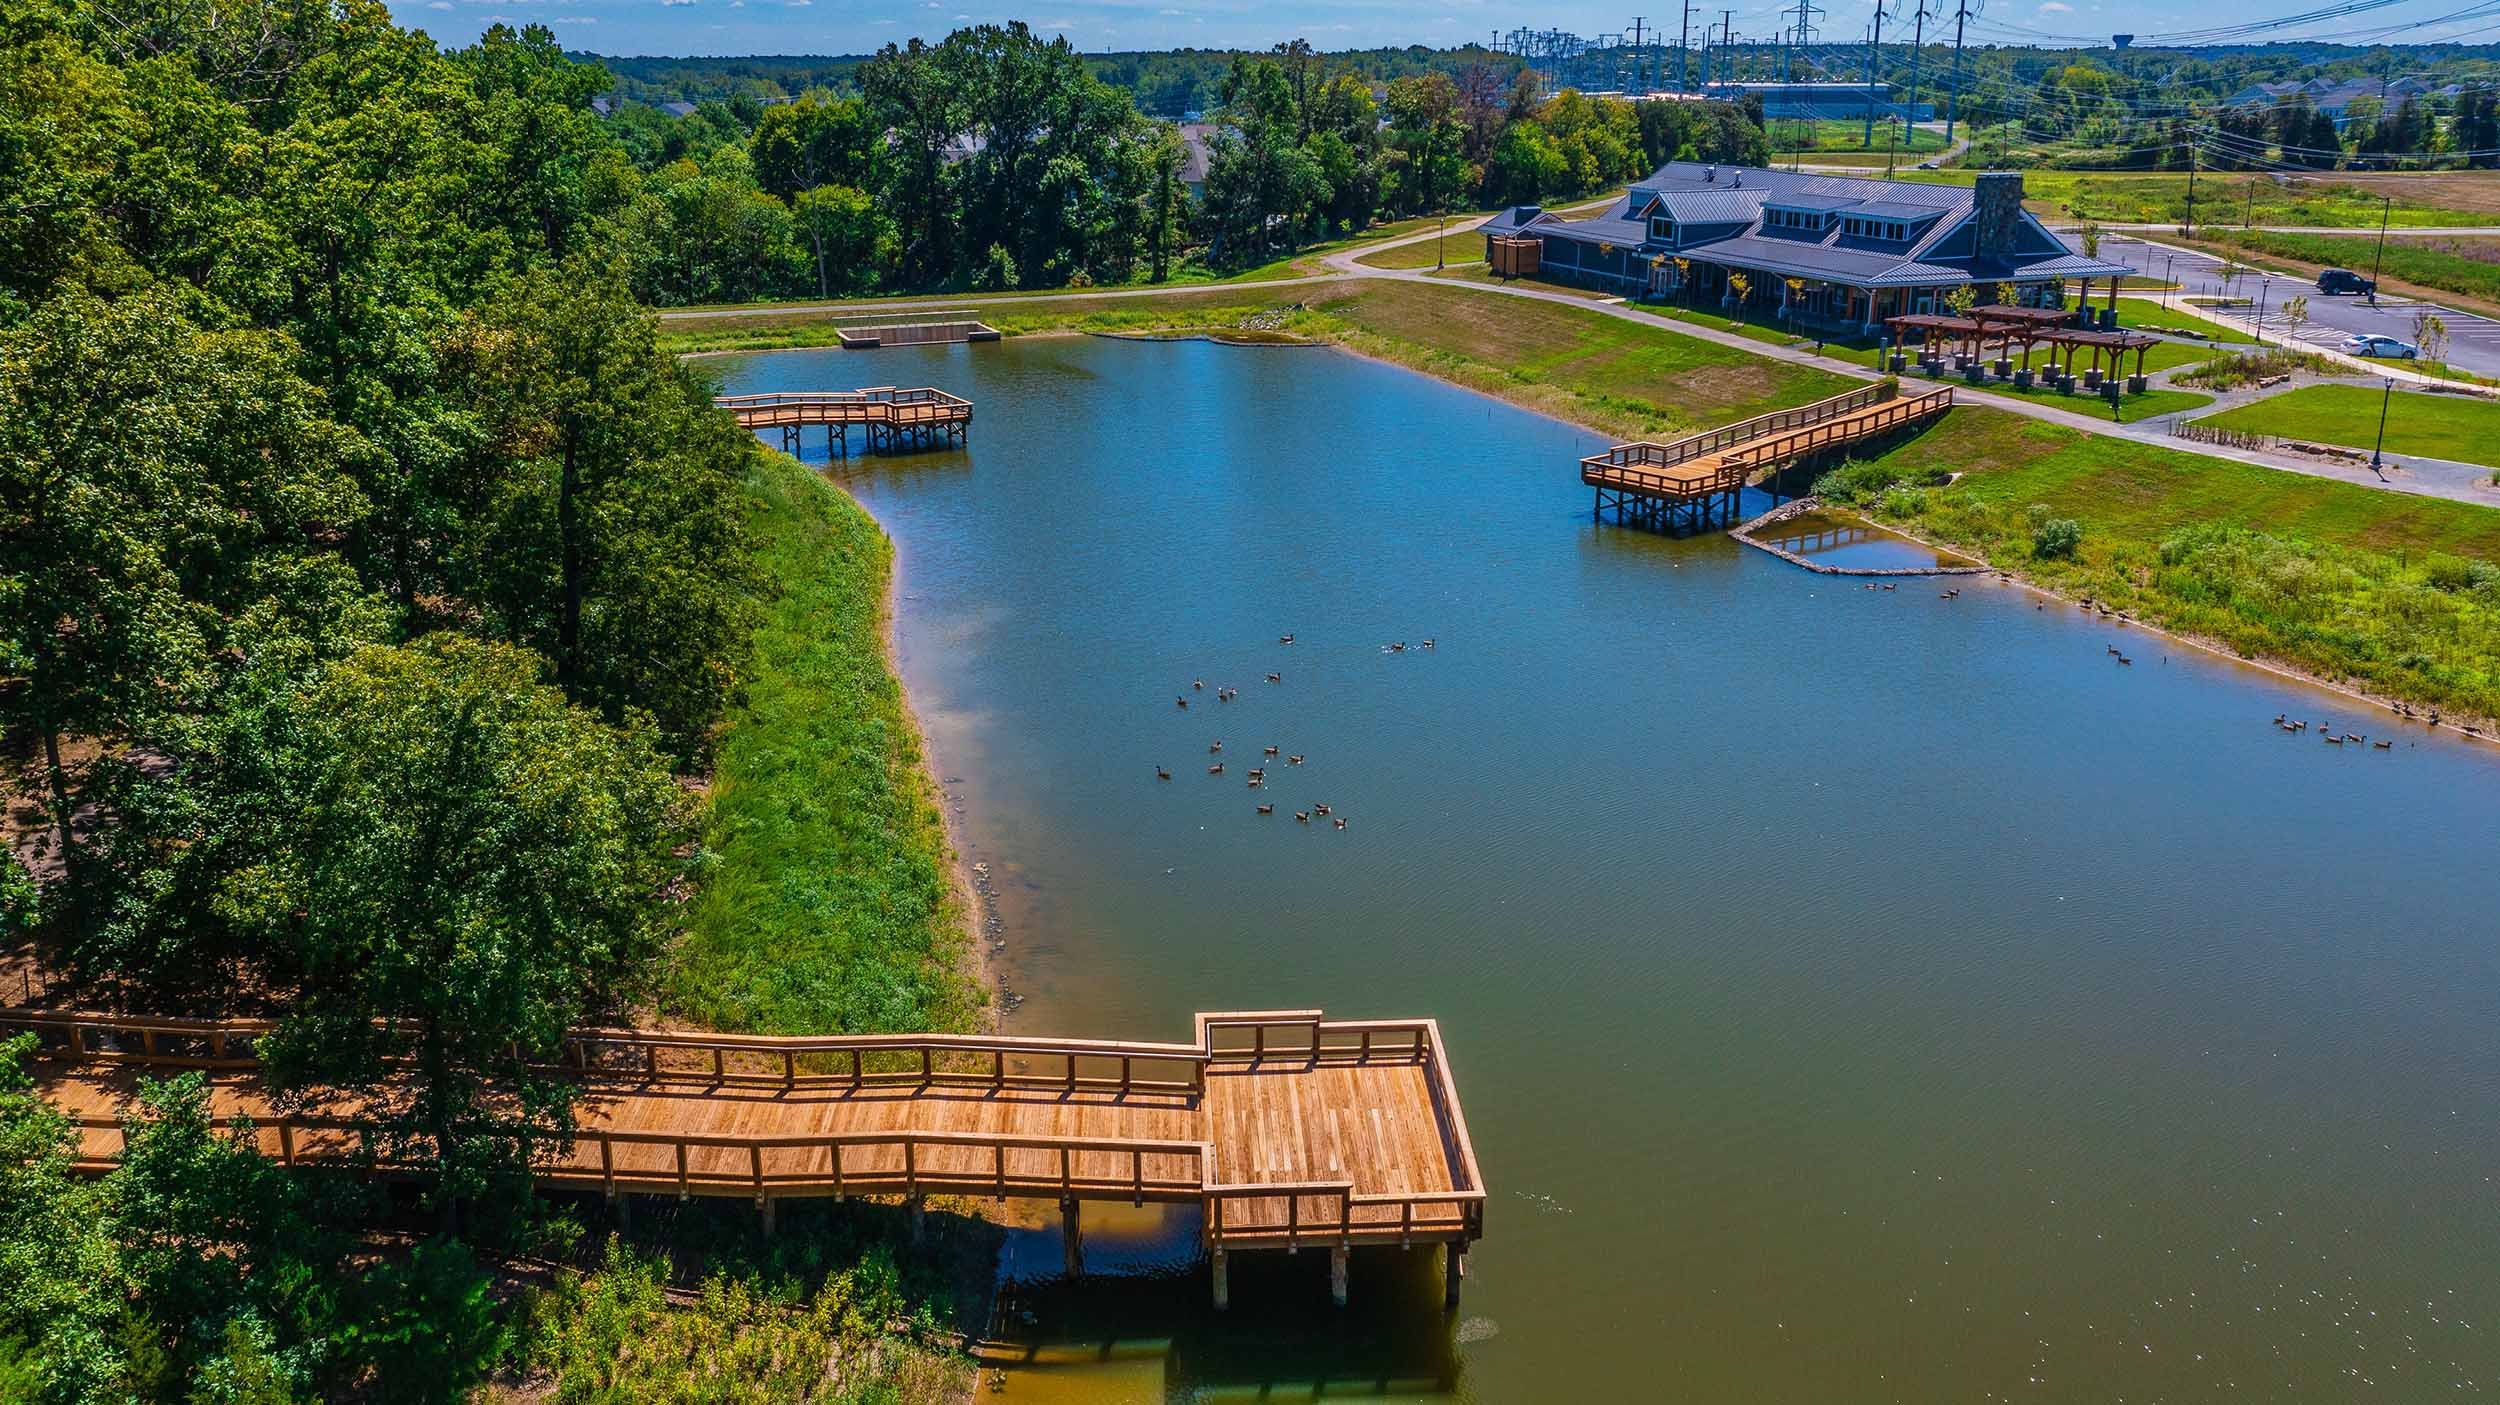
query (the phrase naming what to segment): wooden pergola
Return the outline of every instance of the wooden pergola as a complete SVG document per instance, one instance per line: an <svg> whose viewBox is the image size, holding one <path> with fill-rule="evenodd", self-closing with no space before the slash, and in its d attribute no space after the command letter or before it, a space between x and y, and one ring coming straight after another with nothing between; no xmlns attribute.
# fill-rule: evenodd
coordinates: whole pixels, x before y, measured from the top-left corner
<svg viewBox="0 0 2500 1405"><path fill-rule="evenodd" d="M2122 371L2124 356L2131 351L2136 355L2135 376L2144 375L2144 361L2148 349L2160 343L2161 338L2138 332L2110 332L2060 329L2038 333L2036 339L2067 349L2067 364L2071 366L2075 351L2089 351L2093 359L2093 368L2105 377L2114 378ZM2025 342L2025 364L2027 369L2030 344ZM2105 356L2107 360L2106 368L2101 364Z"/></svg>
<svg viewBox="0 0 2500 1405"><path fill-rule="evenodd" d="M2090 331L2062 326L2073 314L2058 309L1992 308L1976 309L1968 317L1917 314L1887 319L1897 345L1906 344L1914 331L1922 357L1936 339L1948 340L1958 353L1976 359L1983 359L1990 342L1996 344L2002 357L2019 360L2022 370L2030 371L2033 350L2043 344L2065 351L2065 361L2070 367L2077 352L2089 352L2095 372L2114 377L2123 370L2123 357L2132 350L2137 356L2135 375L2143 376L2145 353L2161 339L2144 333Z"/></svg>
<svg viewBox="0 0 2500 1405"><path fill-rule="evenodd" d="M1898 316L1887 319L1896 347L1907 343L1909 332L1918 332L1918 345L1922 358L1935 340L1947 340L1958 354L1974 357L1981 356L1985 341L1992 335L2003 336L2005 332L1973 318L1924 313Z"/></svg>

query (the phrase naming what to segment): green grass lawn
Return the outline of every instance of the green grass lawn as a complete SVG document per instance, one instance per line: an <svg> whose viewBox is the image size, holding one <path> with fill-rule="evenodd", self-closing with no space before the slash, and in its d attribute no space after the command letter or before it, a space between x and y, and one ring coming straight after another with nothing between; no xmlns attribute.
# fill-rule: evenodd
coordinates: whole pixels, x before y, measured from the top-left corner
<svg viewBox="0 0 2500 1405"><path fill-rule="evenodd" d="M949 847L914 727L883 645L891 544L851 499L787 456L760 453L751 478L760 564L777 588L758 633L755 674L721 741L710 798L707 846L715 857L687 910L687 930L671 964L665 992L668 1012L723 1030L778 1033L962 1030L978 1024L985 996L966 972L967 924L951 879Z"/></svg>
<svg viewBox="0 0 2500 1405"><path fill-rule="evenodd" d="M2362 449L2372 448L2379 427L2383 389L2376 385L2310 385L2230 410L2198 423ZM2395 453L2421 455L2500 467L2500 403L2456 395L2399 392L2387 397L2386 448Z"/></svg>
<svg viewBox="0 0 2500 1405"><path fill-rule="evenodd" d="M1776 119L1767 124L1770 146L1783 157L1792 153L1809 158L1819 154L1854 152L1880 154L1892 149L1913 160L1947 148L1941 133L1877 121L1868 140L1866 122L1819 118L1811 123Z"/></svg>
<svg viewBox="0 0 2500 1405"><path fill-rule="evenodd" d="M1837 498L2043 583L2129 609L2156 623L2420 703L2500 716L2500 516L2495 508L2376 489L2085 433L1980 406L1959 407L1932 429L1825 480ZM2040 559L2031 548L2036 516L2074 519L2084 527L2082 548L2073 559ZM1950 486L1884 487L1938 482L1949 471L1964 475Z"/></svg>
<svg viewBox="0 0 2500 1405"><path fill-rule="evenodd" d="M2222 344L2246 342L2245 336L2194 312L2175 306L2167 306L2155 299L2122 296L2119 300L2119 325L2125 329L2198 333L2215 343Z"/></svg>
<svg viewBox="0 0 2500 1405"><path fill-rule="evenodd" d="M1713 307L1644 303L1642 309L1669 320L1731 333L1768 345L1795 346L1811 351L1816 347L1812 334L1795 332L1753 309L1733 320L1726 310ZM1881 350L1871 342L1825 340L1819 355L1872 368L1879 365Z"/></svg>
<svg viewBox="0 0 2500 1405"><path fill-rule="evenodd" d="M2132 423L2159 415L2197 408L2211 403L2214 397L2196 392L2154 388L2141 393L2122 396L2119 408L2114 416L2108 401L2102 396L2084 394L2079 387L2073 396L2052 390L2036 382L2030 391L2019 391L2010 384L1993 383L1983 388L1992 393L2017 396L2051 404L2075 414L2119 422Z"/></svg>
<svg viewBox="0 0 2500 1405"><path fill-rule="evenodd" d="M1766 360L1669 330L1586 309L1432 283L1378 281L1340 286L1315 297L1311 310L1332 335L1356 349L1629 439L1679 434L1839 393L1859 383L1834 374Z"/></svg>
<svg viewBox="0 0 2500 1405"><path fill-rule="evenodd" d="M1445 259L1450 264L1484 262L1486 234L1478 229L1455 230L1439 240L1427 239L1358 256L1357 261L1367 266L1396 269L1428 268Z"/></svg>

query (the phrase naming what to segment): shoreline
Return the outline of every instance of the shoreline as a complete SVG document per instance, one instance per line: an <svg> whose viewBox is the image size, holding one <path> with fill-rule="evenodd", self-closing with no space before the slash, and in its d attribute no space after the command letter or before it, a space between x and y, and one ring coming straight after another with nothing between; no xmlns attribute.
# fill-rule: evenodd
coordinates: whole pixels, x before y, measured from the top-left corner
<svg viewBox="0 0 2500 1405"><path fill-rule="evenodd" d="M955 965L984 995L981 1032L997 1032L1004 1022L1006 993L983 940L985 932L999 931L1003 946L1003 921L967 855L962 825L947 802L954 797L945 782L939 754L916 705L901 664L898 605L905 568L903 542L863 503L829 475L794 458L799 467L842 496L874 524L889 548L885 585L880 601L879 644L885 667L896 686L900 713L916 746L921 771L935 805L947 847L945 859L952 898L962 916L961 927L964 949Z"/></svg>
<svg viewBox="0 0 2500 1405"><path fill-rule="evenodd" d="M2398 711L2398 702L2282 660L2244 655L2219 641L2188 634L2140 618L2129 618L2128 626L2149 631L2185 647L2240 665L2252 666L2278 679L2304 684L2387 713L2398 720L2421 723L2427 730L2443 730L2471 740L2500 744L2500 720L2467 712L2460 714L2479 729L2469 734L2442 708L2443 722L2438 729L2430 729L2423 717ZM1298 344L1328 348L1431 380L1439 385L1488 398L1515 409L1611 442L1613 434L1544 405L1530 404L1496 390L1453 379L1338 337L1304 337ZM2071 604L2079 599L1962 548L1942 545L1885 519L1870 517L1870 521L1933 550L1982 562L1979 573L1992 574L2043 597ZM1010 334L1010 340L1030 337L1097 336L1124 341L1201 341L1236 346L1201 328L1167 336L1148 333L1054 329ZM892 648L891 608L888 611L888 665L894 669L899 687L901 676ZM944 816L959 868L962 855L952 816ZM985 957L980 962L986 988L997 991ZM756 354L756 348L737 352L684 353L686 355ZM1244 349L1260 349L1278 343L1254 343ZM797 346L764 350L806 350ZM911 713L908 693L905 695L905 711ZM2431 709L2415 705L2417 714ZM924 741L923 758L930 756Z"/></svg>

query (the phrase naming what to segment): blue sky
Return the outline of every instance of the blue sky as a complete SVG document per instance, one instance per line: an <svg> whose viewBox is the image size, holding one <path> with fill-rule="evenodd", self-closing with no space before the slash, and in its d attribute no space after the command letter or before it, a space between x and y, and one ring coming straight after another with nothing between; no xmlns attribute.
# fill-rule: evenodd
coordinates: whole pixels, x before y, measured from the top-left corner
<svg viewBox="0 0 2500 1405"><path fill-rule="evenodd" d="M1021 18L1043 33L1062 34L1083 50L1266 46L1299 35L1326 49L1414 43L1451 45L1521 25L1567 28L1588 35L1628 30L1636 13L1673 31L1683 12L1664 3L1548 6L1501 0L1075 0L994 8L968 0L389 0L396 17L448 44L464 43L494 21L548 23L568 47L614 54L860 53L916 35L932 40L965 25ZM1974 41L2021 42L2039 35L2092 36L2244 23L2314 9L2320 0L2217 0L2192 9L2175 0L1991 0L1971 31ZM2500 0L2396 0L2372 13L2280 31L2279 36L2418 42L2435 37L2500 42ZM1875 0L1825 0L1829 12L1818 23L1831 38L1863 36ZM1767 0L1735 8L1739 36L1768 36L1783 24ZM1888 40L1919 0L1886 0ZM2425 22L2469 9L2483 12L2427 27ZM1927 0L1931 10L1949 10L1955 0Z"/></svg>

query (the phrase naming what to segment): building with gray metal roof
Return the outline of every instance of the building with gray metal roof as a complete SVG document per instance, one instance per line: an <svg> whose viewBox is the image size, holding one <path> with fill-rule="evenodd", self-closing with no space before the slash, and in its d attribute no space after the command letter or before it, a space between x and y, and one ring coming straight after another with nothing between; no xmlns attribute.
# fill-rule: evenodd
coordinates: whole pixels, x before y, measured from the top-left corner
<svg viewBox="0 0 2500 1405"><path fill-rule="evenodd" d="M2022 208L2024 182L2019 172L1984 172L1970 188L1676 161L1656 171L1602 213L1572 221L1530 206L1505 210L1486 226L1488 235L1540 240L1539 277L1626 292L1736 302L1734 275L1743 275L1745 301L1808 322L1873 331L1886 317L1938 310L1957 287L1973 286L1979 300L2062 307L2070 281L2081 280L2087 301L2094 281L2117 282L2139 270L2074 251Z"/></svg>

